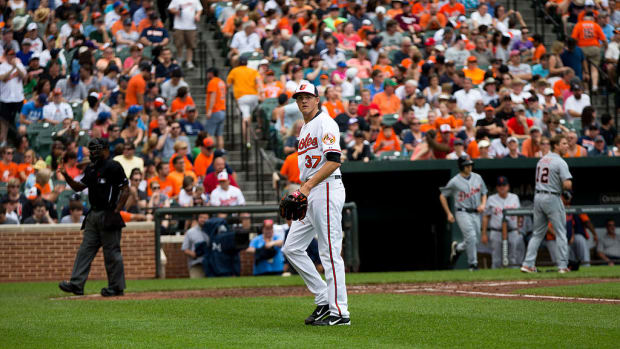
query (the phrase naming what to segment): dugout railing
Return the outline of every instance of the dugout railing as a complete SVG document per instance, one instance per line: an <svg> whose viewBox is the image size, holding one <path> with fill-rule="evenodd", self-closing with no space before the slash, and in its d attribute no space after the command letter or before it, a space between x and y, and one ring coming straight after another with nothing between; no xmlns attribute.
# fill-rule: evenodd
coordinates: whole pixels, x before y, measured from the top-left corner
<svg viewBox="0 0 620 349"><path fill-rule="evenodd" d="M155 234L155 245L156 277L159 278L161 274L161 234L163 229L162 224L162 220L168 220L191 219L197 215L203 213L211 215L222 213L227 214L250 213L250 214L271 213L278 217L277 221L282 221L278 214L279 210L279 205L251 205L247 206L239 206L219 207L213 206L195 207L173 208L159 208L154 211ZM343 239L343 257L347 270L355 272L359 270L360 262L359 249L358 218L357 205L353 202L349 202L344 204L342 217Z"/></svg>
<svg viewBox="0 0 620 349"><path fill-rule="evenodd" d="M575 206L570 206L565 208L566 214L577 214L600 215L620 215L620 205L579 205ZM533 207L526 207L528 208L508 209L504 209L503 212L504 217L509 216L533 216L534 211ZM603 262L599 263L595 260L591 260L591 264L604 264Z"/></svg>

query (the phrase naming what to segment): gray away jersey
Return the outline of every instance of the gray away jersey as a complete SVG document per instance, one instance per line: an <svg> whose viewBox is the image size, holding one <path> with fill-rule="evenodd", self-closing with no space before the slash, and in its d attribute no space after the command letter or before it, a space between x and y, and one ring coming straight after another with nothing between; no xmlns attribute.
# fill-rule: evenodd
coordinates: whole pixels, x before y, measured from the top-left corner
<svg viewBox="0 0 620 349"><path fill-rule="evenodd" d="M561 156L554 152L550 152L538 161L536 169L536 190L546 191L559 194L563 191L563 182L568 179L573 179L566 162Z"/></svg>
<svg viewBox="0 0 620 349"><path fill-rule="evenodd" d="M503 209L520 208L520 201L518 196L512 193L508 193L506 198L501 198L498 193L492 195L488 198L484 215L490 216L488 227L489 230L494 230L501 231L502 222L505 217L508 227L508 232L510 232L518 229L517 216L509 216L503 217Z"/></svg>
<svg viewBox="0 0 620 349"><path fill-rule="evenodd" d="M481 203L481 195L487 195L487 188L480 175L472 172L468 179L464 178L461 174L458 174L451 179L445 187L441 187L440 190L443 195L447 197L453 196L455 203L455 208L476 209Z"/></svg>

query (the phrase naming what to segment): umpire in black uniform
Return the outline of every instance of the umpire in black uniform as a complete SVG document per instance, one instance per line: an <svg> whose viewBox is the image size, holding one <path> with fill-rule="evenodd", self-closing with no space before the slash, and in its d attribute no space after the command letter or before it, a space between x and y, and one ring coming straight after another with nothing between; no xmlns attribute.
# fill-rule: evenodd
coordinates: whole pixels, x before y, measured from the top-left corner
<svg viewBox="0 0 620 349"><path fill-rule="evenodd" d="M82 224L83 234L83 240L77 253L70 281L63 281L58 285L61 290L78 295L83 295L83 289L89 273L92 261L96 255L100 247L103 246L105 266L108 278L108 287L101 290L101 295L105 297L123 295L125 287L124 266L120 246L121 230L125 225L120 214L120 209L124 206L129 194L127 178L121 165L109 156L109 146L107 140L100 138L90 140L88 147L90 154L91 164L85 169L84 176L78 183L66 173L63 167L59 165L60 173L64 176L67 183L72 189L78 192L88 188L89 200L91 208Z"/></svg>

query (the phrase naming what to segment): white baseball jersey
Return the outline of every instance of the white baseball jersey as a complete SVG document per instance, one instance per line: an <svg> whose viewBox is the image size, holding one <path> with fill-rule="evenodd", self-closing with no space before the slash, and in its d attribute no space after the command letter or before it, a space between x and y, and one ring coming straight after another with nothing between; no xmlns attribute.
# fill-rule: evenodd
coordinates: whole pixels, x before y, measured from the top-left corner
<svg viewBox="0 0 620 349"><path fill-rule="evenodd" d="M329 304L331 315L349 318L347 294L345 280L345 266L341 255L343 234L342 227L342 211L346 196L344 186L340 177L341 171L337 169L327 178L312 189L308 197L308 208L306 216L303 220L293 221L286 240L282 250L291 265L297 270L309 289L315 296L315 304L320 305ZM320 112L301 128L298 148L300 177L304 181L316 174L327 161L326 154L332 152L340 155L341 151L339 143L340 135L336 122L325 112ZM325 273L325 282L320 276L306 250L316 234L318 241L319 253Z"/></svg>
<svg viewBox="0 0 620 349"><path fill-rule="evenodd" d="M303 125L299 135L298 156L298 164L300 171L300 179L305 182L309 178L313 176L327 161L325 155L330 152L334 152L341 155L340 140L340 132L337 124L326 112L319 112L313 119ZM338 168L332 175L333 176L342 174Z"/></svg>
<svg viewBox="0 0 620 349"><path fill-rule="evenodd" d="M505 219L508 225L508 232L515 231L518 227L517 216L503 216L503 210L505 209L520 208L520 201L518 196L512 193L508 193L506 198L502 198L499 194L493 194L488 198L486 206L485 215L490 216L488 229L491 230L501 231L503 219Z"/></svg>

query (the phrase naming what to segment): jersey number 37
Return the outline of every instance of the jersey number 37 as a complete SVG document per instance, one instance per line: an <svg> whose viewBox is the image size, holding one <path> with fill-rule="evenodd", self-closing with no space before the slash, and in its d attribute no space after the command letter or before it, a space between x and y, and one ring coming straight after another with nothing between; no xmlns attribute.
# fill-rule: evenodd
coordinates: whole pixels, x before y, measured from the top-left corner
<svg viewBox="0 0 620 349"><path fill-rule="evenodd" d="M319 164L321 160L321 156L312 156L306 155L305 160L305 166L308 168L316 168L318 164Z"/></svg>
<svg viewBox="0 0 620 349"><path fill-rule="evenodd" d="M548 183L549 169L550 168L544 167L537 167L536 180L536 182L547 183Z"/></svg>

